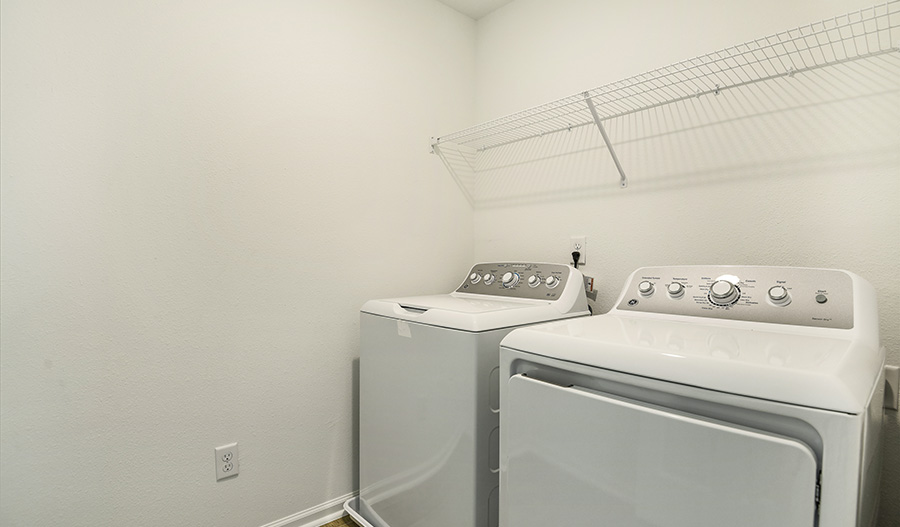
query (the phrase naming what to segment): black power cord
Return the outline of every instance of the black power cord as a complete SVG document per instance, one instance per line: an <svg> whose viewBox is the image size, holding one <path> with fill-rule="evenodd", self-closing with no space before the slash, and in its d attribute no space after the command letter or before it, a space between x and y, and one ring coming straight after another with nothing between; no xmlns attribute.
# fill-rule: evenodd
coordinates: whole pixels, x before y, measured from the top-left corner
<svg viewBox="0 0 900 527"><path fill-rule="evenodd" d="M581 256L579 251L574 251L572 252L573 264L574 268L577 270L580 257Z"/></svg>

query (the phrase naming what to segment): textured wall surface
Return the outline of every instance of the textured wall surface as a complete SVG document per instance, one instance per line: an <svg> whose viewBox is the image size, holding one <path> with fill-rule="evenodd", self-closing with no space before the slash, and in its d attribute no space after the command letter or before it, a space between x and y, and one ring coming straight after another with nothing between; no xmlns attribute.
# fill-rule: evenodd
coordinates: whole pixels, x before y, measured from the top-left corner
<svg viewBox="0 0 900 527"><path fill-rule="evenodd" d="M552 197L508 202L476 211L476 259L566 260L570 235L587 235L587 274L595 277L599 293L594 312L608 311L630 271L645 265L702 264L744 264L842 268L855 272L872 282L878 292L882 343L886 346L889 364L900 364L900 114L900 90L862 98L835 97L831 104L811 105L708 125L692 126L693 113L744 103L749 111L785 94L779 91L752 87L743 95L724 91L718 98L666 108L610 123L610 134L629 177L629 188L620 191L614 170L584 173L584 167L561 158L554 170L528 176ZM517 0L478 22L477 100L479 121L495 118L676 62L871 5L851 0L782 2L778 1L598 2L587 0ZM880 527L900 525L900 429L897 412L887 411ZM595 183L554 195L555 186L591 178ZM822 75L822 90L843 89Z"/></svg>
<svg viewBox="0 0 900 527"><path fill-rule="evenodd" d="M578 0L517 0L476 23L436 2L397 0L224 1L82 2L0 0L0 466L0 524L89 526L158 525L259 526L353 492L358 307L368 298L449 291L473 259L564 260L569 235L588 235L588 273L597 277L599 312L609 308L627 274L640 265L708 263L770 264L846 268L871 280L880 294L883 342L892 364L900 364L900 207L898 104L889 95L752 118L630 143L619 152L633 180L623 193L610 173L580 195L472 212L437 158L427 153L428 138L667 64L866 5L852 0L643 3ZM899 522L900 425L894 412L888 414L882 527ZM241 475L215 483L212 448L240 441ZM609 130L616 141L649 134L668 113Z"/></svg>
<svg viewBox="0 0 900 527"><path fill-rule="evenodd" d="M0 525L257 527L355 491L355 388L359 306L369 298L450 290L471 263L472 213L437 158L428 152L430 134L473 122L474 22L437 2L390 0L83 2L1 0L0 19L2 274L0 477ZM216 483L212 448L234 441L240 442L241 475Z"/></svg>

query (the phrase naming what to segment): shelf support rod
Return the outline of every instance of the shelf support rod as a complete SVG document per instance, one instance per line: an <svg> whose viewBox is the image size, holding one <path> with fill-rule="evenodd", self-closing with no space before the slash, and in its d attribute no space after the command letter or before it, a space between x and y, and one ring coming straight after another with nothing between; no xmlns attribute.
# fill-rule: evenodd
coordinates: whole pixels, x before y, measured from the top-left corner
<svg viewBox="0 0 900 527"><path fill-rule="evenodd" d="M586 90L583 94L587 105L592 115L594 122L599 130L617 169L620 176L620 188L627 188L627 179L619 160L597 112L594 104L589 94Z"/></svg>

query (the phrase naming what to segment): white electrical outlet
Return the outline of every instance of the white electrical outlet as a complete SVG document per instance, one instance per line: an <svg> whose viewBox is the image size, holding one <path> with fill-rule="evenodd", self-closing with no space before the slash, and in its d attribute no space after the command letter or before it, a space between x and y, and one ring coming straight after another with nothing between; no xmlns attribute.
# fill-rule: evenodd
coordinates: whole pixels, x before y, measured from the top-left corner
<svg viewBox="0 0 900 527"><path fill-rule="evenodd" d="M237 442L215 448L216 464L216 481L238 475L239 470L238 445Z"/></svg>
<svg viewBox="0 0 900 527"><path fill-rule="evenodd" d="M580 265L586 263L586 236L571 236L570 239L570 248L569 250L571 259L571 253L577 251L580 253L578 264Z"/></svg>

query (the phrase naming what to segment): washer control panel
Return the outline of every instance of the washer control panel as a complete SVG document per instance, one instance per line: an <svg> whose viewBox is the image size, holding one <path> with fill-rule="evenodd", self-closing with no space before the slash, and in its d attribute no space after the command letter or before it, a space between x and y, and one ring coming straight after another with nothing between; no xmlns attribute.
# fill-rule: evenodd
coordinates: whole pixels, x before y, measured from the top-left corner
<svg viewBox="0 0 900 527"><path fill-rule="evenodd" d="M850 274L837 270L780 267L732 266L674 266L642 268L636 271L627 285L617 309L624 311L636 311L831 328L848 329L853 328L853 282Z"/></svg>
<svg viewBox="0 0 900 527"><path fill-rule="evenodd" d="M466 278L456 291L459 292L528 299L555 300L560 298L568 283L570 276L570 267L562 264L496 262L475 264Z"/></svg>

